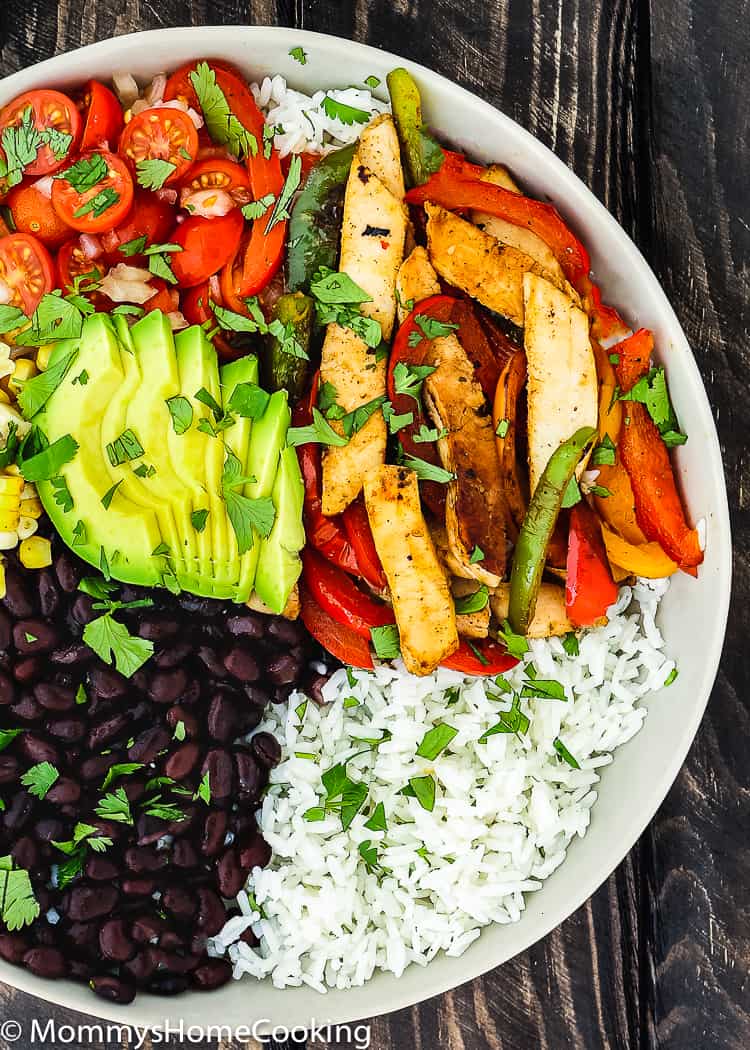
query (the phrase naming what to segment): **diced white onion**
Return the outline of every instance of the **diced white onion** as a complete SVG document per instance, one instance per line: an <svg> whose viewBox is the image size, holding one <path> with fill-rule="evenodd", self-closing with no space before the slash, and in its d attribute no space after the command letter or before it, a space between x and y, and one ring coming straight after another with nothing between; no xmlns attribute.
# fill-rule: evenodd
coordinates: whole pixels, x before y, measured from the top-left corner
<svg viewBox="0 0 750 1050"><path fill-rule="evenodd" d="M0 305L7 305L13 300L14 294L13 289L4 281L0 279Z"/></svg>
<svg viewBox="0 0 750 1050"><path fill-rule="evenodd" d="M100 257L103 253L103 248L100 239L94 235L82 233L79 238L80 247L86 259L94 260Z"/></svg>
<svg viewBox="0 0 750 1050"><path fill-rule="evenodd" d="M181 312L179 310L170 312L166 315L171 327L172 331L177 331L189 327L189 323Z"/></svg>
<svg viewBox="0 0 750 1050"><path fill-rule="evenodd" d="M157 74L153 79L143 95L150 106L154 106L163 101L164 93L166 87L167 79L166 74Z"/></svg>
<svg viewBox="0 0 750 1050"><path fill-rule="evenodd" d="M181 204L190 214L208 218L224 216L236 207L234 199L227 191L219 189L206 189L183 193Z"/></svg>
<svg viewBox="0 0 750 1050"><path fill-rule="evenodd" d="M177 201L177 192L175 189L167 188L162 188L156 191L156 197L170 205L175 205Z"/></svg>
<svg viewBox="0 0 750 1050"><path fill-rule="evenodd" d="M133 105L139 96L139 89L136 80L131 74L122 72L115 72L113 75L113 85L116 93L123 107L127 109Z"/></svg>
<svg viewBox="0 0 750 1050"><path fill-rule="evenodd" d="M218 303L221 302L220 280L218 274L215 274L210 277L208 282L209 290L209 296L213 301Z"/></svg>
<svg viewBox="0 0 750 1050"><path fill-rule="evenodd" d="M120 263L113 267L101 282L99 287L102 293L115 302L126 302L138 304L142 304L155 295L157 290L152 287L149 282L152 276L148 270Z"/></svg>
<svg viewBox="0 0 750 1050"><path fill-rule="evenodd" d="M54 175L47 175L33 183L34 188L43 196L47 199L51 199L52 189L54 179Z"/></svg>

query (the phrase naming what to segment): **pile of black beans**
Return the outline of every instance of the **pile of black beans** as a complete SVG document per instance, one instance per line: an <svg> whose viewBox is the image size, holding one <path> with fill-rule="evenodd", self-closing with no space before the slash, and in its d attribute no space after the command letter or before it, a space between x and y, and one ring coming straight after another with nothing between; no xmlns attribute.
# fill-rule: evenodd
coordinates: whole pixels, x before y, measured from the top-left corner
<svg viewBox="0 0 750 1050"><path fill-rule="evenodd" d="M153 597L154 606L115 613L131 632L154 642L154 655L128 680L100 660L82 640L84 625L102 612L93 609L94 599L77 588L82 577L98 575L54 539L52 567L41 571L24 570L12 552L6 556L6 595L0 606L0 728L24 730L0 754L0 856L11 855L16 866L28 870L41 913L32 924L10 933L0 923L0 957L47 978L69 977L87 982L101 998L128 1003L140 988L162 995L219 987L231 978L230 963L206 955L206 943L233 912L233 901L253 867L268 864L271 851L259 832L254 814L281 748L272 735L258 732L247 744L240 739L258 727L268 702L284 702L295 686L317 694L324 679L310 663L319 653L301 623L263 615L230 603L121 585L115 597L124 602ZM87 851L82 871L64 889L56 888L52 869L67 859L52 842L69 841L78 822L90 824L114 843L103 852ZM109 767L124 763L142 763L140 770L118 778L108 790L123 787L130 804L133 824L100 819L95 813ZM184 792L170 797L185 817L172 823L138 811L149 780L169 776ZM53 763L60 776L41 801L19 781L27 769L41 762ZM211 802L191 797L208 771ZM249 929L242 940L256 943Z"/></svg>

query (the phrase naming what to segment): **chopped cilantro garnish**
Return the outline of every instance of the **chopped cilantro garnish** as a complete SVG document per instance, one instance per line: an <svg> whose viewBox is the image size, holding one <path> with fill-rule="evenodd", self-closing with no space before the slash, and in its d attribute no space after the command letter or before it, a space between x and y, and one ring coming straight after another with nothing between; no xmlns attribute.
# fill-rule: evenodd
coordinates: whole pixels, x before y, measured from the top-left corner
<svg viewBox="0 0 750 1050"><path fill-rule="evenodd" d="M558 736L553 742L553 746L558 755L570 766L574 769L581 769L580 765L573 755L569 751L561 739Z"/></svg>
<svg viewBox="0 0 750 1050"><path fill-rule="evenodd" d="M370 628L371 638L374 650L379 659L384 660L391 660L397 658L400 654L400 642L398 628L395 624L388 625Z"/></svg>
<svg viewBox="0 0 750 1050"><path fill-rule="evenodd" d="M45 761L32 766L21 776L20 781L32 795L39 799L43 800L50 789L59 778L59 773L56 767L49 762Z"/></svg>
<svg viewBox="0 0 750 1050"><path fill-rule="evenodd" d="M167 180L173 175L176 170L175 164L160 158L149 158L138 161L136 167L137 183L146 190L157 190L162 188Z"/></svg>
<svg viewBox="0 0 750 1050"><path fill-rule="evenodd" d="M227 448L222 477L222 494L230 521L234 530L240 556L252 548L254 541L253 531L266 538L270 533L274 523L276 511L273 501L270 497L250 498L234 490L244 485L249 479L243 476L241 462L231 450Z"/></svg>
<svg viewBox="0 0 750 1050"><path fill-rule="evenodd" d="M231 153L238 159L250 156L255 157L258 152L258 143L254 135L247 130L232 111L224 93L217 83L215 71L205 62L200 62L190 76L190 80L196 93L203 115L208 133L217 144L226 146Z"/></svg>
<svg viewBox="0 0 750 1050"><path fill-rule="evenodd" d="M458 733L457 729L445 723L439 723L426 732L417 749L416 755L431 761L437 758L440 753L448 746Z"/></svg>

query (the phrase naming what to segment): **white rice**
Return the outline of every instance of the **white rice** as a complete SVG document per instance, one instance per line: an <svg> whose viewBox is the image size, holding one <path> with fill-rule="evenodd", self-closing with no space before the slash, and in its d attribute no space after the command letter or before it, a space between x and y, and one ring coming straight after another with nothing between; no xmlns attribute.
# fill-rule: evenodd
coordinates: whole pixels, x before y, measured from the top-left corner
<svg viewBox="0 0 750 1050"><path fill-rule="evenodd" d="M282 156L305 151L321 154L340 148L356 141L366 121L348 124L327 115L323 107L325 96L368 114L368 118L391 110L389 105L376 99L369 90L352 87L318 92L310 96L289 88L284 78L277 74L272 78L267 77L259 84L255 83L251 85L256 102L268 121L276 126L275 145Z"/></svg>
<svg viewBox="0 0 750 1050"><path fill-rule="evenodd" d="M601 768L612 761L612 751L639 731L647 712L640 702L664 683L674 665L663 654L663 640L654 618L668 581L639 581L634 588L623 587L606 626L579 635L580 655L568 656L559 638L533 642L524 662L505 677L520 692L532 663L538 679L555 679L564 686L567 700L521 699L520 706L531 722L527 734L502 733L478 740L511 705L511 695L500 696L493 683L441 669L425 679L409 676L402 668L378 667L373 673L356 672L353 686L342 668L324 687L325 707L308 702L300 718L297 710L305 698L296 692L284 708L272 708L260 729L275 733L282 745L282 756L258 815L260 828L274 852L269 867L255 869L238 901L240 911L210 943L211 952L229 956L236 976L270 977L277 987L308 985L321 991L361 985L379 968L400 975L410 963L425 965L440 951L460 956L487 924L516 922L523 912L526 893L536 889L562 862L572 837L586 833ZM313 823L302 815L324 803L323 773L338 763L347 763L347 775L368 785L368 800L346 831L336 811ZM427 731L442 722L459 732L432 763L414 754ZM416 798L400 794L410 777L433 775L437 786L434 809L429 813ZM379 802L384 804L388 830L375 832L364 827ZM381 870L369 870L358 848L365 839L375 846ZM559 738L581 767L572 769L554 750ZM236 939L249 926L261 940L257 950ZM355 738L388 738L376 749Z"/></svg>

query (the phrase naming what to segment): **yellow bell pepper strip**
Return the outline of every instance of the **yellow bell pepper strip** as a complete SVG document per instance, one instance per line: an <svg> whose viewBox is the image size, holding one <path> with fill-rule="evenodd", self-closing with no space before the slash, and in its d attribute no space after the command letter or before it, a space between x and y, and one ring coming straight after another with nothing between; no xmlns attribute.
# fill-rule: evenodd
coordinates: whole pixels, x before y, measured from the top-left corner
<svg viewBox="0 0 750 1050"><path fill-rule="evenodd" d="M609 528L606 524L602 524L602 533L608 559L613 567L617 567L627 574L654 579L664 578L676 572L679 566L666 555L658 543L652 542L636 545L628 542Z"/></svg>
<svg viewBox="0 0 750 1050"><path fill-rule="evenodd" d="M533 618L548 547L567 487L586 447L597 432L591 426L579 429L552 454L533 494L515 547L510 582L509 621L514 633L525 634Z"/></svg>

